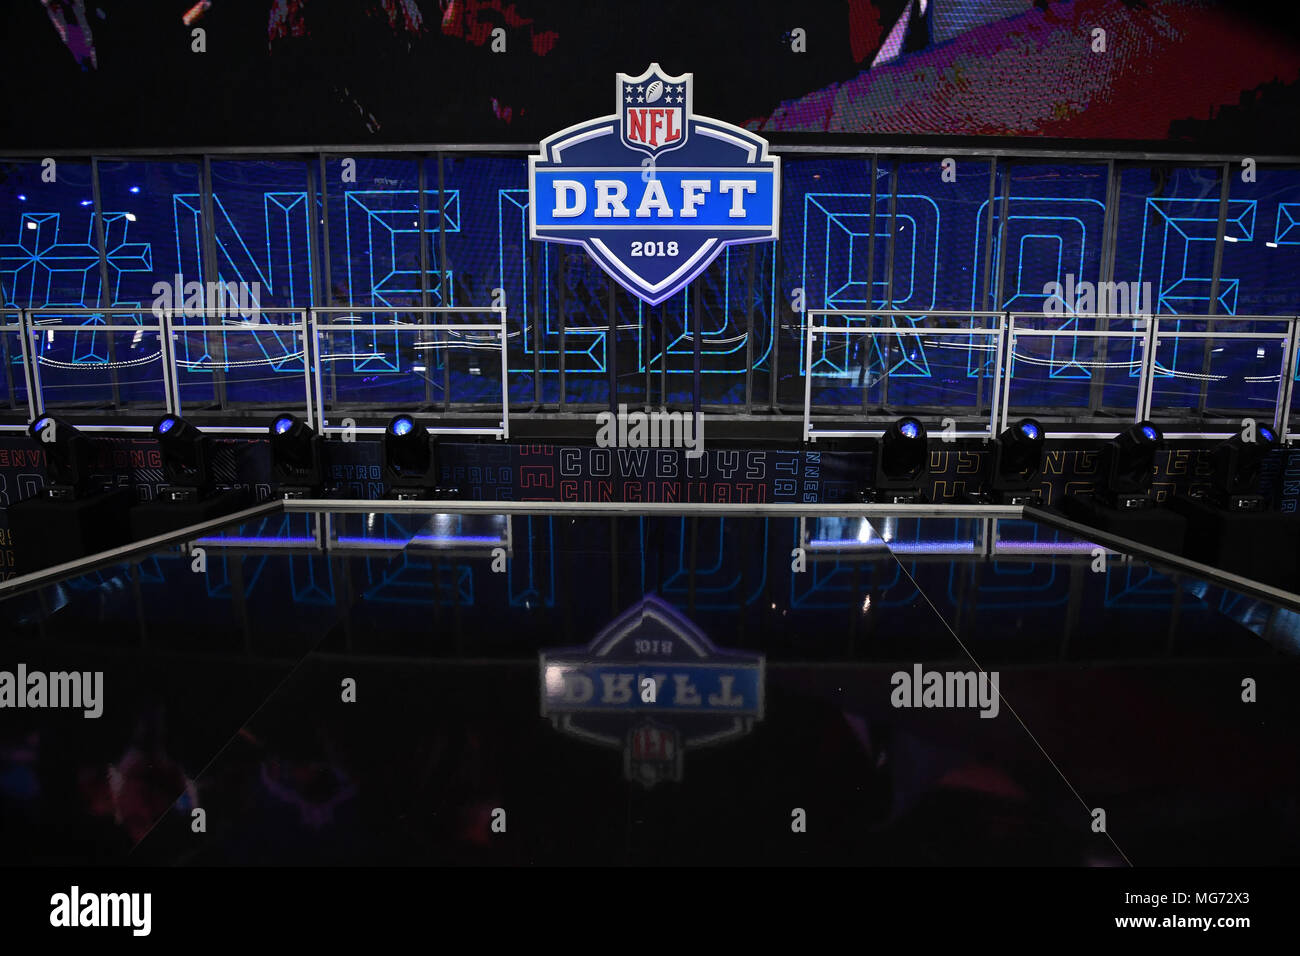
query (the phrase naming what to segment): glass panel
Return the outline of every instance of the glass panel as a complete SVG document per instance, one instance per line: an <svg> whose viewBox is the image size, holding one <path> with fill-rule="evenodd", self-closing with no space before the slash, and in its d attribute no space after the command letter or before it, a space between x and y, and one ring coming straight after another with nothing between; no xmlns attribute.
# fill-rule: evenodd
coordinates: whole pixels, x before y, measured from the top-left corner
<svg viewBox="0 0 1300 956"><path fill-rule="evenodd" d="M1232 200L1225 232L1221 284L1238 284L1237 306L1240 314L1295 315L1300 312L1300 170L1264 167L1256 170L1256 182L1245 183L1239 172L1233 175L1230 195ZM1291 431L1300 423L1300 390L1293 386L1291 409Z"/></svg>
<svg viewBox="0 0 1300 956"><path fill-rule="evenodd" d="M166 411L166 387L157 320L150 312L144 311L135 314L81 313L66 315L44 313L41 320L49 325L37 331L34 340L40 355L38 368L40 393L45 409L62 415L75 424L91 424L103 421L106 411L124 409L150 413L154 418ZM108 326L141 326L134 330L104 329Z"/></svg>
<svg viewBox="0 0 1300 956"><path fill-rule="evenodd" d="M1250 183L1243 182L1240 169L1233 175L1223 251L1221 287L1236 286L1236 312L1245 315L1294 315L1300 312L1300 170L1264 167L1256 170L1256 180Z"/></svg>
<svg viewBox="0 0 1300 956"><path fill-rule="evenodd" d="M782 261L782 282L774 305L781 324L777 334L779 367L778 400L783 407L802 408L807 360L803 333L807 312L814 310L844 310L885 307L887 300L886 256L888 247L889 168L883 160L880 165L873 231L871 172L870 159L800 159L783 163L782 232L779 251ZM823 357L814 355L812 377L844 378L856 367L854 354L844 350ZM865 318L845 318L846 323L865 324ZM794 310L795 300L802 301L802 315ZM855 396L843 396L841 402L859 401Z"/></svg>
<svg viewBox="0 0 1300 956"><path fill-rule="evenodd" d="M1062 315L1032 313L1015 316L1016 332L1007 361L1009 417L1033 415L1047 422L1086 422L1100 416L1114 420L1131 422L1136 414L1141 380L1142 351L1140 345L1143 334L1140 321L1129 318L1087 318L1084 329L1077 329L1080 319L1064 323ZM1121 333L1109 338L1077 333L1090 331ZM1036 331L1050 334L1034 335Z"/></svg>
<svg viewBox="0 0 1300 956"><path fill-rule="evenodd" d="M93 193L90 162L58 159L52 168L34 162L0 163L0 284L4 305L35 309L50 306L96 307L102 304L99 246L93 222ZM43 181L52 173L54 182Z"/></svg>
<svg viewBox="0 0 1300 956"><path fill-rule="evenodd" d="M1156 349L1156 363L1150 416L1157 421L1180 422L1229 421L1238 428L1244 417L1273 423L1283 360L1284 341L1291 324L1289 320L1213 321L1178 320L1178 333L1216 331L1220 336L1191 338L1164 334L1165 322L1161 322L1160 340ZM1204 372L1191 371L1206 352L1209 358Z"/></svg>
<svg viewBox="0 0 1300 956"><path fill-rule="evenodd" d="M22 351L22 345L18 312L0 312L0 423L8 424L17 423L26 424L29 418L28 395Z"/></svg>
<svg viewBox="0 0 1300 956"><path fill-rule="evenodd" d="M178 327L244 325L259 314L259 307L307 307L313 303L313 236L319 228L319 198L309 191L306 161L260 159L211 160L213 224L216 254L214 285L204 284L201 300L207 310L199 314L183 313L173 321ZM177 338L176 365L185 410L225 412L238 403L271 406L293 397L291 408L302 408L302 345L290 332L232 336L221 330L196 331ZM277 315L273 321L284 322L289 317Z"/></svg>
<svg viewBox="0 0 1300 956"><path fill-rule="evenodd" d="M203 209L200 200L200 164L196 161L135 161L101 160L97 164L100 184L111 306L150 306L154 303L173 304L177 283L183 296L185 283L204 281ZM167 289L156 288L156 283L168 283Z"/></svg>
<svg viewBox="0 0 1300 956"><path fill-rule="evenodd" d="M1108 168L1098 164L1016 164L1005 167L1009 183L1004 230L1001 196L995 204L994 260L1001 272L1001 307L1018 314L1018 328L1048 331L1099 330L1131 330L1131 324L1092 317L1112 310L1107 295L1099 298ZM1047 414L1069 408L1071 421L1092 413L1131 415L1136 406L1141 355L1132 366L1123 354L1133 347L1128 339L1080 338L1019 336L1013 357L1015 380L1011 398L1021 413ZM1125 371L1134 373L1131 382L1126 381Z"/></svg>
<svg viewBox="0 0 1300 956"><path fill-rule="evenodd" d="M319 227L319 215L313 215L314 196L309 199L306 162L299 160L215 160L211 161L217 278L224 283L257 283L258 300L263 306L306 307L312 303L313 271L311 232Z"/></svg>
<svg viewBox="0 0 1300 956"><path fill-rule="evenodd" d="M263 309L247 311L247 318L178 317L173 319L173 346L176 352L181 414L203 425L236 422L241 425L269 425L270 416L285 412L306 416L308 383L300 313ZM204 374L220 377L223 401L220 406L211 404L212 383L203 381Z"/></svg>
<svg viewBox="0 0 1300 956"><path fill-rule="evenodd" d="M325 156L324 166L328 204L330 274L329 305L382 306L421 305L418 229L418 167L415 159L396 160L361 156L346 158L355 162L355 182L342 182L344 156ZM429 221L425 227L436 232L436 192L427 193Z"/></svg>
<svg viewBox="0 0 1300 956"><path fill-rule="evenodd" d="M501 426L502 396L499 336L494 313L438 313L396 309L385 310L351 309L341 312L317 313L329 316L331 329L318 324L318 356L326 422L331 427L340 427L344 417L352 417L363 427L384 426L395 412L424 413L423 423L432 427L495 429ZM444 328L464 324L489 325L489 329ZM444 393L444 381L451 381L452 392ZM455 376L443 376L448 365Z"/></svg>
<svg viewBox="0 0 1300 956"><path fill-rule="evenodd" d="M431 265L444 261L443 271L430 276L431 291L438 281L444 282L449 301L443 304L439 293L437 305L486 307L504 303L507 310L510 395L513 404L533 404L535 384L534 353L539 344L532 324L537 292L532 260L538 251L527 237L528 213L526 162L520 157L471 156L446 154L441 157L443 181L441 229L429 235ZM494 335L487 350L468 340L436 359L448 361L449 393L452 401L489 401L500 405L500 364ZM485 323L498 321L493 313L455 314L455 322ZM437 190L438 160L426 162L426 189Z"/></svg>
<svg viewBox="0 0 1300 956"><path fill-rule="evenodd" d="M1120 192L1114 274L1116 299L1125 293L1132 312L1148 311L1163 315L1205 315L1211 311L1214 259L1221 193L1220 170L1216 167L1183 167L1155 166L1123 168L1120 172ZM1210 352L1205 340L1176 338L1181 324L1176 320L1161 325L1169 335L1156 376L1169 378L1209 374ZM1236 312L1236 283L1220 284L1213 311L1228 315ZM1137 376L1142 353L1134 343L1126 359L1134 364L1128 376ZM1131 308L1134 300L1142 301L1142 310Z"/></svg>
<svg viewBox="0 0 1300 956"><path fill-rule="evenodd" d="M431 358L415 348L423 332L411 329L403 333L383 329L359 328L355 331L323 330L318 332L317 354L323 391L324 417L331 426L339 425L344 417L373 410L374 424L387 424L386 412L425 410L442 405L444 393L441 375L430 371ZM343 313L318 313L321 320L328 314L328 324L338 326L387 326L395 324L416 325L421 315L399 310L371 310L353 309Z"/></svg>

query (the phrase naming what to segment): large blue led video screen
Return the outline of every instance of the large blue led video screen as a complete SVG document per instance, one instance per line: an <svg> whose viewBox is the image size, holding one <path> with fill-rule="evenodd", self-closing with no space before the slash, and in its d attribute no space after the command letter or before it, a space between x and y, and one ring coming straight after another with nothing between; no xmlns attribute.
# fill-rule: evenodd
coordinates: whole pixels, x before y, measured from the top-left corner
<svg viewBox="0 0 1300 956"><path fill-rule="evenodd" d="M1026 330L1067 333L1096 326L1095 317L1053 307L1053 283L1072 290L1107 278L1141 291L1169 338L1156 357L1157 407L1272 411L1284 346L1267 320L1233 323L1232 332L1260 332L1260 340L1178 336L1206 330L1204 316L1293 316L1300 312L1300 167L1262 166L1250 183L1232 166L962 158L949 182L937 157L793 154L785 157L780 241L726 251L690 288L653 308L620 289L580 251L528 240L526 170L523 155L410 154L360 158L355 182L340 182L338 157L99 158L95 164L61 161L55 182L46 182L38 161L0 163L0 289L7 309L134 307L149 322L155 283L204 279L258 284L262 310L324 307L385 322L409 306L507 307L507 385L512 405L608 406L612 400L678 406L695 401L739 410L800 407L810 372L815 405L834 408L963 407L987 402L995 360L988 317L1010 311ZM1013 408L1133 409L1142 365L1134 342L1026 334L1014 346ZM221 401L210 367L218 360L239 367L239 397L272 401L304 375L290 338L263 336L257 350L233 359L235 345L187 338L178 347L182 396L188 405ZM101 317L89 315L84 333L40 336L34 344L44 370L69 386L107 364L142 370L150 342L126 333L110 363ZM457 403L500 400L489 354L463 348L433 350L420 368L424 399ZM411 370L389 355L364 353L359 339L345 347L353 397L388 395ZM803 330L808 313L889 310L892 314L835 318L872 336L850 332L818 339L809 365ZM21 356L8 347L5 402L21 404Z"/></svg>

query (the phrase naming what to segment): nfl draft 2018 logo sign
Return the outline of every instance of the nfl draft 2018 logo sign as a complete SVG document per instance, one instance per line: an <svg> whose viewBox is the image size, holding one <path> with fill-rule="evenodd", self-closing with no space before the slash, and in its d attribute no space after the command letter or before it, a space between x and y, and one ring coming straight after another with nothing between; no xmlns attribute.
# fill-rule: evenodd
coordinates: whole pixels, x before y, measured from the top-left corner
<svg viewBox="0 0 1300 956"><path fill-rule="evenodd" d="M622 287L652 305L665 301L699 275L729 245L777 240L779 233L779 158L767 155L768 142L745 129L692 114L692 74L670 76L654 63L640 76L617 75L617 113L565 129L545 139L529 163L529 226L531 239L581 245Z"/></svg>

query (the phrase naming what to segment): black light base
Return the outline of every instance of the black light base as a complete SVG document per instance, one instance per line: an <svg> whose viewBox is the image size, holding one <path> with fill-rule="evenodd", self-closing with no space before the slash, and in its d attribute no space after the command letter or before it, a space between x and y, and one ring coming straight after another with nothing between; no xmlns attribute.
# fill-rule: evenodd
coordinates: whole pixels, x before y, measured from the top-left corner
<svg viewBox="0 0 1300 956"><path fill-rule="evenodd" d="M1155 500L1148 492L1108 494L1100 491L1096 493L1096 500L1102 504L1120 511L1130 511L1150 509L1155 507Z"/></svg>
<svg viewBox="0 0 1300 956"><path fill-rule="evenodd" d="M318 486L281 486L277 489L279 497L286 500L317 499L324 497L323 489Z"/></svg>
<svg viewBox="0 0 1300 956"><path fill-rule="evenodd" d="M1264 512L1269 510L1268 499L1261 495L1253 494L1224 494L1224 495L1211 495L1209 502L1230 512Z"/></svg>
<svg viewBox="0 0 1300 956"><path fill-rule="evenodd" d="M1028 506L1042 507L1043 497L1041 488L1009 491L979 491L967 493L967 503L984 505L991 504L995 505Z"/></svg>
<svg viewBox="0 0 1300 956"><path fill-rule="evenodd" d="M868 489L860 494L862 503L881 504L923 504L928 503L924 494L917 491Z"/></svg>
<svg viewBox="0 0 1300 956"><path fill-rule="evenodd" d="M250 493L242 488L217 492L205 498L189 500L158 500L137 505L130 510L130 533L133 540L140 540L172 532L179 529L224 516L249 506L252 502Z"/></svg>
<svg viewBox="0 0 1300 956"><path fill-rule="evenodd" d="M1135 507L1117 507L1099 499L1093 495L1067 495L1062 503L1062 509L1069 518L1099 530L1143 544L1155 549L1176 554L1182 553L1187 523L1184 517L1165 508L1157 507L1148 499L1149 504Z"/></svg>
<svg viewBox="0 0 1300 956"><path fill-rule="evenodd" d="M201 489L194 486L181 486L173 485L162 488L159 493L159 500L171 503L181 503L192 504L204 498L207 494Z"/></svg>
<svg viewBox="0 0 1300 956"><path fill-rule="evenodd" d="M134 500L130 488L117 488L79 498L54 497L44 491L10 506L7 513L14 544L16 570L22 575L124 545L130 541L128 514Z"/></svg>
<svg viewBox="0 0 1300 956"><path fill-rule="evenodd" d="M1184 553L1191 559L1252 580L1293 591L1300 585L1300 516L1267 511L1251 511L1235 510L1208 499L1179 496L1171 500L1169 507L1187 520L1187 530Z"/></svg>
<svg viewBox="0 0 1300 956"><path fill-rule="evenodd" d="M1001 499L998 503L1016 506L1041 506L1043 497L1041 488L1021 491L1006 491L994 494Z"/></svg>
<svg viewBox="0 0 1300 956"><path fill-rule="evenodd" d="M51 500L62 501L71 501L77 497L77 492L75 486L67 484L48 484L43 490L44 496Z"/></svg>
<svg viewBox="0 0 1300 956"><path fill-rule="evenodd" d="M426 488L408 487L410 488L397 488L391 489L383 496L383 500L403 501L422 500L432 500L434 489Z"/></svg>

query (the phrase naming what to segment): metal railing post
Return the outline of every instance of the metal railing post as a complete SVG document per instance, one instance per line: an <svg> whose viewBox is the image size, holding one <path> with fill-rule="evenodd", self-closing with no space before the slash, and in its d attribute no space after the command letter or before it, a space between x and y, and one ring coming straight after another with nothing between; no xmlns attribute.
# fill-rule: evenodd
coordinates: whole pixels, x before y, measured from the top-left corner
<svg viewBox="0 0 1300 956"><path fill-rule="evenodd" d="M39 383L35 378L37 364L34 358L29 337L30 333L28 310L19 308L18 313L19 320L18 329L20 340L20 345L23 361L23 372L27 395L29 414L29 422L34 422L38 416L40 411L38 407Z"/></svg>
<svg viewBox="0 0 1300 956"><path fill-rule="evenodd" d="M316 406L318 410L319 430L323 436L328 421L325 416L325 398L323 390L321 349L320 341L321 335L318 325L316 308L308 309L311 334L315 359L313 363L315 387Z"/></svg>
<svg viewBox="0 0 1300 956"><path fill-rule="evenodd" d="M993 389L990 399L990 439L995 438L1000 434L999 419L1005 424L1005 412L998 407L1003 400L1004 385L1009 392L1009 372L1005 383L1003 364L1007 353L1006 340L1011 321L1010 312L1004 312L998 315ZM981 360L981 379L983 365Z"/></svg>
<svg viewBox="0 0 1300 956"><path fill-rule="evenodd" d="M1297 374L1297 362L1300 357L1300 316L1292 316L1290 324L1290 330L1287 354L1283 364L1284 393L1280 403L1281 407L1280 421L1278 423L1278 431L1284 443L1289 441L1290 416L1294 393L1294 385Z"/></svg>
<svg viewBox="0 0 1300 956"><path fill-rule="evenodd" d="M503 304L499 307L500 321L500 352L502 391L502 419L501 424L502 432L500 440L509 440L509 393L508 370L508 357L507 353L508 341L507 310Z"/></svg>
<svg viewBox="0 0 1300 956"><path fill-rule="evenodd" d="M804 311L801 314L805 338L804 400L803 421L803 439L805 443L815 440L811 427L811 389L813 345L812 317L819 313Z"/></svg>
<svg viewBox="0 0 1300 956"><path fill-rule="evenodd" d="M314 350L311 346L309 328L309 309L305 308L299 311L300 319L300 330L297 334L300 338L303 366L304 384L304 394L307 412L306 421L308 427L316 429L316 420L312 391L312 361Z"/></svg>

